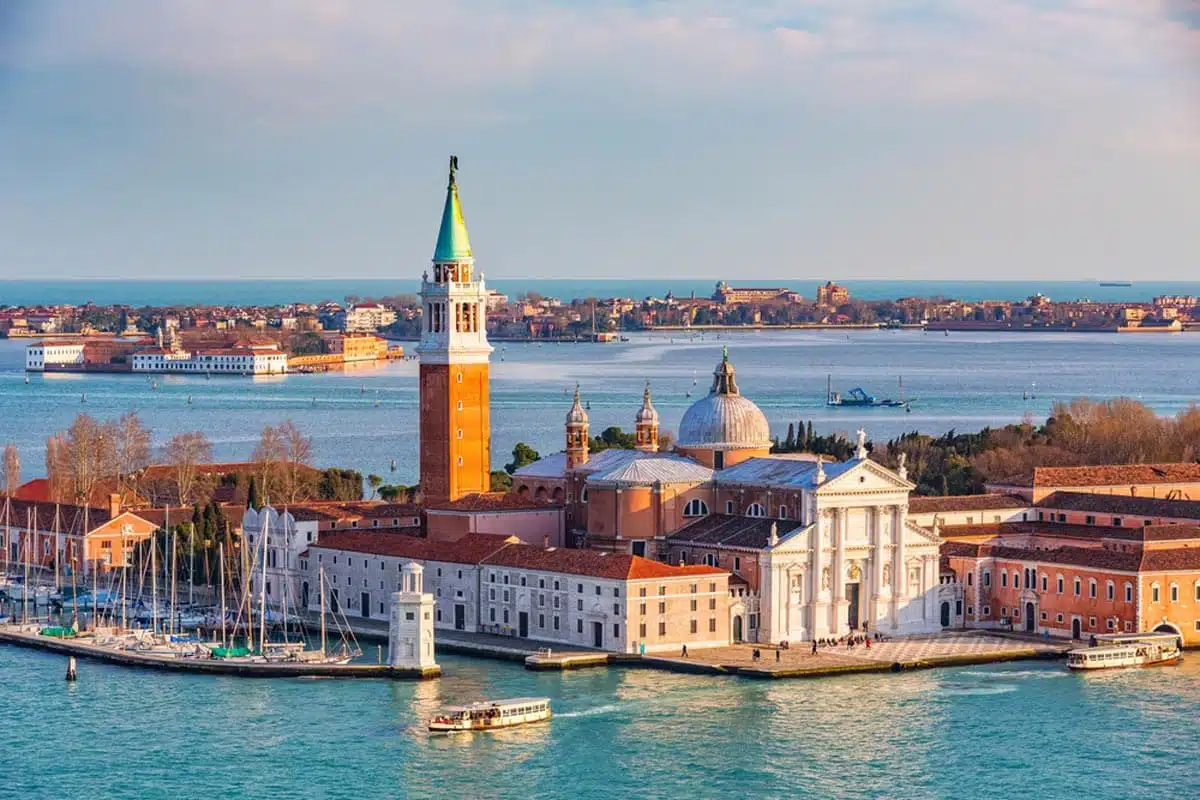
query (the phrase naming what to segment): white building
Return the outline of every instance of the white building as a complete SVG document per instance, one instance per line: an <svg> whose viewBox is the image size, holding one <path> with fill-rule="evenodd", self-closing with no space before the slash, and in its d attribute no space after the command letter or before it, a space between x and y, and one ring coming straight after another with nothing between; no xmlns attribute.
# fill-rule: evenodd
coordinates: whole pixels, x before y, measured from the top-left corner
<svg viewBox="0 0 1200 800"><path fill-rule="evenodd" d="M273 608L281 608L285 596L289 607L305 609L317 595L316 590L310 591L301 568L301 553L319 540L319 519L312 514L306 519L304 513L280 512L269 506L264 506L260 511L248 507L242 520L242 529L251 576L251 592L256 597L261 592L264 573L261 537L266 531L266 556L265 575L267 604Z"/></svg>
<svg viewBox="0 0 1200 800"><path fill-rule="evenodd" d="M265 345L254 344L235 347L200 351L194 353L162 347L150 348L135 352L132 358L132 368L133 372L235 374L251 375L282 374L288 372L287 357L275 344Z"/></svg>
<svg viewBox="0 0 1200 800"><path fill-rule="evenodd" d="M342 313L342 327L345 332L374 332L395 322L397 318L396 312L390 308L379 304L372 303L355 305Z"/></svg>
<svg viewBox="0 0 1200 800"><path fill-rule="evenodd" d="M85 343L79 342L46 340L27 345L25 367L26 371L43 371L48 368L52 369L78 366L82 366L85 362Z"/></svg>

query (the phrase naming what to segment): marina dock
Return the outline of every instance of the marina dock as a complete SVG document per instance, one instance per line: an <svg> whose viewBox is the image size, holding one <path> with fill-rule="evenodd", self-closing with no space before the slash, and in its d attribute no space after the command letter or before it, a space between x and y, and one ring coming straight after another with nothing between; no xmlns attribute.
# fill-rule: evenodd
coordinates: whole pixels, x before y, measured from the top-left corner
<svg viewBox="0 0 1200 800"><path fill-rule="evenodd" d="M53 652L125 666L171 672L182 672L255 678L301 677L398 679L419 680L440 677L440 667L422 668L393 668L383 664L357 664L253 663L224 661L220 659L183 658L102 647L92 644L84 637L73 639L60 639L12 628L0 628L0 643Z"/></svg>

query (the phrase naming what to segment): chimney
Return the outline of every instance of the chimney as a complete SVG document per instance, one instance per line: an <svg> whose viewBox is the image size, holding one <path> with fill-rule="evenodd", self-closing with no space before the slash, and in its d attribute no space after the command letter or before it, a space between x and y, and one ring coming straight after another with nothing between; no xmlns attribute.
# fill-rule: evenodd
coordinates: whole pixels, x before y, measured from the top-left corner
<svg viewBox="0 0 1200 800"><path fill-rule="evenodd" d="M548 549L550 546L550 535L543 535L543 547Z"/></svg>
<svg viewBox="0 0 1200 800"><path fill-rule="evenodd" d="M110 518L116 518L121 512L121 495L118 493L113 493L109 495L109 510Z"/></svg>

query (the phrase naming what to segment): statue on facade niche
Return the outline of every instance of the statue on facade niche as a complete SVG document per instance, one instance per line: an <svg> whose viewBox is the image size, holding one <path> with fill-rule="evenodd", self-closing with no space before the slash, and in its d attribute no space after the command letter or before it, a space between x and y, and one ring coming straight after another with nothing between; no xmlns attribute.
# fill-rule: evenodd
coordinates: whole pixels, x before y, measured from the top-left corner
<svg viewBox="0 0 1200 800"><path fill-rule="evenodd" d="M907 480L908 475L907 466L906 468L907 455L905 452L901 452L898 457L898 465L897 472L901 478Z"/></svg>
<svg viewBox="0 0 1200 800"><path fill-rule="evenodd" d="M829 589L830 583L830 575L829 568L825 567L822 572L821 589Z"/></svg>
<svg viewBox="0 0 1200 800"><path fill-rule="evenodd" d="M852 563L848 571L848 576L851 581L858 581L861 577L861 571L857 563Z"/></svg>
<svg viewBox="0 0 1200 800"><path fill-rule="evenodd" d="M857 444L855 458L859 460L865 460L867 457L866 442L866 432L861 426L857 431Z"/></svg>
<svg viewBox="0 0 1200 800"><path fill-rule="evenodd" d="M882 578L882 586L889 586L891 581L891 574L890 565L886 565L883 567Z"/></svg>

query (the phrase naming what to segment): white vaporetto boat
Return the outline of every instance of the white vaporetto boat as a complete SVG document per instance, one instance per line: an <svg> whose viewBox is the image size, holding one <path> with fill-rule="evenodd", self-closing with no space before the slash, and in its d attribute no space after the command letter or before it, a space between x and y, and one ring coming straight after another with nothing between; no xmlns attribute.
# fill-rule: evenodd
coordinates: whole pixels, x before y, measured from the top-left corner
<svg viewBox="0 0 1200 800"><path fill-rule="evenodd" d="M1182 657L1178 635L1171 633L1142 633L1138 634L1108 634L1095 636L1096 646L1071 650L1067 655L1067 667L1076 670L1088 670L1171 665L1179 663Z"/></svg>
<svg viewBox="0 0 1200 800"><path fill-rule="evenodd" d="M550 720L551 714L549 698L519 698L499 701L478 703L467 706L446 707L430 720L429 731L444 732L471 731L488 731Z"/></svg>

